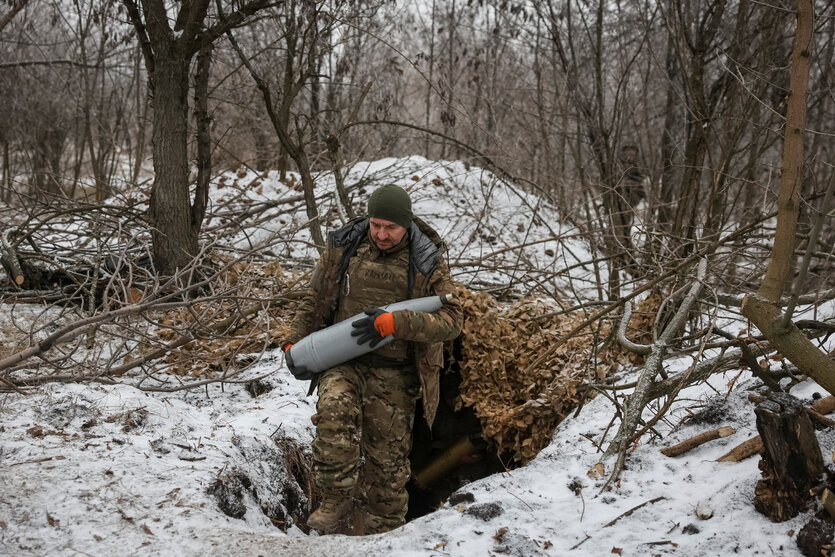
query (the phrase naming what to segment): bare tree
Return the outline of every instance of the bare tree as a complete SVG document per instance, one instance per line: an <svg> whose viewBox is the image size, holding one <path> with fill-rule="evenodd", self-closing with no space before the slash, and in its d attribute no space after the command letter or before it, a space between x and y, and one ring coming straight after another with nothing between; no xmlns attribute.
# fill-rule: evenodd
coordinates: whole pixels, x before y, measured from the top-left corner
<svg viewBox="0 0 835 557"><path fill-rule="evenodd" d="M790 311L780 314L779 301L794 264L794 255L804 160L804 137L806 133L806 104L812 53L814 49L814 0L799 0L797 6L797 24L792 52L790 86L786 114L786 132L784 142L782 172L778 205L778 223L771 255L765 277L756 294L746 296L741 309L780 352L829 392L835 395L835 362L811 342L792 322ZM831 180L830 191L825 200L829 201L835 180ZM801 287L805 272L801 272L798 282ZM815 246L811 242L806 249L811 251Z"/></svg>
<svg viewBox="0 0 835 557"><path fill-rule="evenodd" d="M123 0L142 50L154 109L152 135L155 176L150 199L149 215L152 227L154 261L158 270L165 274L174 274L177 269L184 268L198 252L198 236L205 212L208 180L197 185L194 192L190 192L189 180L188 129L188 94L190 89L189 70L194 56L230 29L242 24L253 14L271 3L267 0L255 0L245 3L228 15L218 18L209 26L206 21L210 2L206 0L182 1L172 24L166 4L160 0L141 0L141 6L134 0Z"/></svg>

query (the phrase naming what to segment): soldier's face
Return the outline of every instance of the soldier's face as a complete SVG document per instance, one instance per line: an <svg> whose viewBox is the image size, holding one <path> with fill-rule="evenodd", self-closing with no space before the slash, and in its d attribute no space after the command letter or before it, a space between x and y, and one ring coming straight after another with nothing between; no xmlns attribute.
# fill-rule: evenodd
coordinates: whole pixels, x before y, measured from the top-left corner
<svg viewBox="0 0 835 557"><path fill-rule="evenodd" d="M373 240L378 248L384 251L392 248L399 244L406 232L406 228L393 222L384 219L374 218L369 219L371 235Z"/></svg>

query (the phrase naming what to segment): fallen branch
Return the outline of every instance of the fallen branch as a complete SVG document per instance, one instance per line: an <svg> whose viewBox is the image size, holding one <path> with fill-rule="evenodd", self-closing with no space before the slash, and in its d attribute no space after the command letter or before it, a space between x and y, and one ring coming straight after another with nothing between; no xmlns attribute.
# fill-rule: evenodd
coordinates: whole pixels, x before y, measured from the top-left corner
<svg viewBox="0 0 835 557"><path fill-rule="evenodd" d="M604 525L603 528L610 527L617 523L620 520L631 515L636 511L645 506L649 504L653 504L662 500L666 500L666 497L660 496L653 499L644 502L630 509Z"/></svg>
<svg viewBox="0 0 835 557"><path fill-rule="evenodd" d="M742 352L743 360L749 367L754 375L764 382L772 391L783 391L778 382L768 375L759 363L748 344L748 339L741 338L737 338L730 334L719 329L713 330L719 335L735 343Z"/></svg>
<svg viewBox="0 0 835 557"><path fill-rule="evenodd" d="M106 385L116 385L120 383L113 379L99 375L90 375L79 374L75 375L43 375L20 380L11 383L17 386L22 386L33 387L50 383L80 383L87 382L98 383Z"/></svg>
<svg viewBox="0 0 835 557"><path fill-rule="evenodd" d="M9 240L9 236L17 230L14 228L9 228L2 233L2 244L0 244L0 258L6 264L3 266L8 268L10 272L10 277L17 286L21 286L25 280L20 261L14 248Z"/></svg>
<svg viewBox="0 0 835 557"><path fill-rule="evenodd" d="M24 391L18 386L11 381L3 377L0 377L0 382L7 386L11 389L24 396L29 394Z"/></svg>
<svg viewBox="0 0 835 557"><path fill-rule="evenodd" d="M666 456L673 457L681 455L707 442L717 439L729 436L735 433L734 427L726 426L705 432L684 441L676 445L662 449L660 452Z"/></svg>
<svg viewBox="0 0 835 557"><path fill-rule="evenodd" d="M107 375L120 376L129 370L161 357L173 350L189 343L196 339L195 334L182 334L178 338L155 350L136 359L111 368L107 371ZM245 308L238 314L234 314L223 320L213 323L209 329L210 332L217 332L225 330L235 323L236 320L247 317L265 308L265 304L260 302L256 302Z"/></svg>
<svg viewBox="0 0 835 557"><path fill-rule="evenodd" d="M804 410L809 417L813 420L817 422L825 427L831 427L835 425L835 421L832 420L821 414L817 412L811 408L805 407Z"/></svg>
<svg viewBox="0 0 835 557"><path fill-rule="evenodd" d="M717 462L739 462L762 452L764 448L761 436L757 435L742 443L724 455L717 459Z"/></svg>
<svg viewBox="0 0 835 557"><path fill-rule="evenodd" d="M213 378L180 385L173 387L147 387L142 385L144 379L135 385L137 389L148 392L158 392L169 393L187 390L216 383L228 383L245 384L261 380L274 373L271 371L250 379L232 379L243 373L244 369L240 369L222 377Z"/></svg>
<svg viewBox="0 0 835 557"><path fill-rule="evenodd" d="M665 396L675 390L681 382L685 381L685 387L707 379L713 374L739 367L742 354L739 349L731 349L721 355L699 362L688 375L688 372L682 372L671 376L667 379L657 382L650 387L649 394L652 400ZM769 346L765 344L751 347L752 352L756 355L763 355L775 350Z"/></svg>
<svg viewBox="0 0 835 557"><path fill-rule="evenodd" d="M811 408L816 412L822 415L825 415L835 411L835 396L830 395L819 399L814 402Z"/></svg>
<svg viewBox="0 0 835 557"><path fill-rule="evenodd" d="M171 278L140 302L129 304L114 310L108 310L67 324L41 340L20 351L0 360L0 371L8 370L14 366L33 357L42 355L55 346L67 343L83 335L96 330L102 324L112 322L120 318L140 314L152 309L160 309L172 307L191 307L209 298L196 298L188 299L188 295L208 285L217 277L228 270L234 263L229 263L205 279L172 291L171 286L176 284L193 269L186 269L179 275Z"/></svg>
<svg viewBox="0 0 835 557"><path fill-rule="evenodd" d="M741 309L743 314L751 320L777 350L804 373L813 379L830 394L835 394L835 362L813 344L809 339L797 326L790 322L784 328L783 323L783 316L777 306L769 300L756 294L749 294L744 300Z"/></svg>
<svg viewBox="0 0 835 557"><path fill-rule="evenodd" d="M707 259L702 259L699 264L696 280L691 287L674 316L653 345L640 375L635 389L627 401L619 429L600 461L600 465L606 460L616 456L616 460L610 476L603 489L605 489L618 478L623 467L627 451L640 421L643 410L651 399L651 387L655 384L655 380L663 366L664 357L673 338L683 327L692 306L697 299L707 272ZM692 369L684 373L690 375Z"/></svg>

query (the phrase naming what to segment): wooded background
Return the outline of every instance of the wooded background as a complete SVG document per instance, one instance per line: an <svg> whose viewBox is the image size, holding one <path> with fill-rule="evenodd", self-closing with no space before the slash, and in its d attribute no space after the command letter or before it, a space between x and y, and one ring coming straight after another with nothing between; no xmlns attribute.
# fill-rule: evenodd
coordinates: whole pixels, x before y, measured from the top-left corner
<svg viewBox="0 0 835 557"><path fill-rule="evenodd" d="M773 212L779 183L796 3L715 0L631 1L354 1L214 2L6 0L0 23L0 145L2 149L2 199L8 203L82 194L100 201L117 194L121 186L148 180L140 168L152 154L156 171L150 216L158 231L180 227L174 247L155 237L155 261L162 270L174 271L196 253L206 188L213 173L242 166L300 172L303 179L321 168L339 171L354 161L417 154L433 159L460 159L488 168L559 204L566 218L582 221L616 268L654 268L697 249L731 224L745 226ZM800 235L807 233L833 175L835 20L832 4L819 0L809 52L808 113L801 185ZM631 245L632 208L640 202L650 241L640 247ZM759 275L737 276L738 261L730 259L723 277L738 285ZM820 238L827 253L835 239L829 219ZM611 274L609 296L619 295L618 274ZM180 222L166 225L162 212Z"/></svg>

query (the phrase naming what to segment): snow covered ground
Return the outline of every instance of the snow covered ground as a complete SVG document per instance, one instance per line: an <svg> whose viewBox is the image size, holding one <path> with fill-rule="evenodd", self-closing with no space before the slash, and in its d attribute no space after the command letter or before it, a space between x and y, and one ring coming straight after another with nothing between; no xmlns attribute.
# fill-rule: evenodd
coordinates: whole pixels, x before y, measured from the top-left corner
<svg viewBox="0 0 835 557"><path fill-rule="evenodd" d="M305 505L304 494L288 488L294 484L286 463L293 450L307 451L312 437L315 397L306 396L307 384L293 381L278 350L267 353L238 380L270 374L265 382L272 390L254 396L240 383L167 393L138 390L128 374L122 385L49 383L27 395L0 393L0 555L308 555L312 556L345 555L554 555L800 555L794 539L812 511L776 525L753 509L753 492L760 475L756 456L739 463L716 463L717 458L756 433L753 405L746 398L759 381L736 369L682 392L668 419L657 426L661 439L645 436L631 453L619 484L608 492L586 473L600 458L597 446L605 435L604 448L614 434L612 402L599 395L560 425L551 443L528 466L479 480L460 489L474 498L449 504L392 532L368 537L307 535L291 523L292 506ZM569 280L578 299L593 289L591 268L576 267L571 275L554 274L591 256L575 230L560 227L551 208L462 163L433 163L416 157L355 165L346 183L398 183L408 188L415 199L415 213L426 217L450 243L450 259L461 262L458 279L482 287L518 279L521 291L531 289L544 298L564 291ZM271 207L226 242L241 248L257 246L291 261L302 261L311 251L302 203ZM223 207L232 206L239 195L266 202L300 195L275 178L241 171L212 192L213 215L206 226L220 225ZM658 450L725 424L737 432L673 459ZM235 519L221 511L216 487L220 479L239 487ZM512 264L522 256L543 270L539 276L513 277ZM827 464L835 444L835 432L824 430L817 432ZM821 389L809 381L791 392L808 403ZM19 315L0 314L0 329L9 333L11 320L26 321L25 308L14 306ZM339 212L325 201L333 227L340 223ZM369 185L350 193L359 202L374 186ZM333 186L323 175L317 190L323 193ZM673 363L672 373L687 366L689 359ZM0 348L11 350L10 338Z"/></svg>
<svg viewBox="0 0 835 557"><path fill-rule="evenodd" d="M800 555L793 539L809 514L775 525L752 508L753 490L759 475L756 456L740 463L718 463L714 460L756 432L752 405L745 398L755 380L739 379L724 404L730 374L712 380L720 395L704 385L684 392L684 400L714 402L704 422L683 427L660 441L641 443L630 456L619 487L600 493L602 481L590 479L586 473L599 459L596 446L614 411L606 397L595 397L578 416L562 423L551 444L529 466L476 481L462 489L473 494L474 502L448 505L393 532L369 537L307 536L294 526L285 533L273 526L250 496L241 520L223 514L207 488L223 473L234 468L246 470L250 478L274 476L282 455L249 451L247 447L272 445L271 436L283 435L308 445L313 430L309 420L316 402L277 360L262 362L253 374L274 368L273 390L254 398L238 384L170 394L146 393L129 386L52 384L27 397L5 393L0 400L0 554L9 555L416 555L678 555ZM736 434L712 442L674 459L660 455L659 449L720 425L734 426ZM835 444L834 432L824 430L819 436L824 455L830 455ZM816 385L805 384L794 390L797 396L810 397Z"/></svg>

